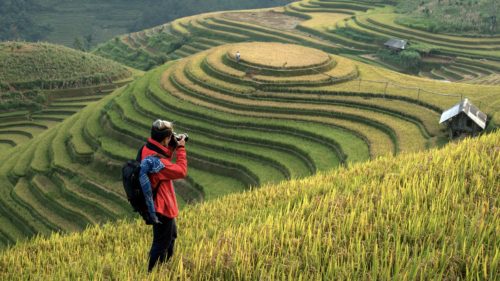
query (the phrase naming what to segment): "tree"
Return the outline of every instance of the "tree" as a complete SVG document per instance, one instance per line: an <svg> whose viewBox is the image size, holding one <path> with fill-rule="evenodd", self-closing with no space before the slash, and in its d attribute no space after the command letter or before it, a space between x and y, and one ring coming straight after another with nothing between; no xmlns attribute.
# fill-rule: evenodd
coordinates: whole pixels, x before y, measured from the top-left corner
<svg viewBox="0 0 500 281"><path fill-rule="evenodd" d="M35 41L43 39L52 30L50 26L37 24L32 19L29 13L36 5L33 0L0 0L0 41L5 40L17 40L21 39Z"/></svg>
<svg viewBox="0 0 500 281"><path fill-rule="evenodd" d="M73 48L79 50L84 51L85 49L83 44L80 38L79 37L75 37L73 44Z"/></svg>
<svg viewBox="0 0 500 281"><path fill-rule="evenodd" d="M92 34L89 34L84 37L85 43L85 48L86 50L90 50L92 45L93 39L93 38Z"/></svg>
<svg viewBox="0 0 500 281"><path fill-rule="evenodd" d="M497 18L499 14L500 5L498 0L487 0L482 4L483 10L487 13L484 13L488 16L484 18L484 22L487 26L487 30L491 33L495 33L497 30L497 25L498 23Z"/></svg>
<svg viewBox="0 0 500 281"><path fill-rule="evenodd" d="M400 52L398 56L399 58L400 64L405 68L413 72L417 72L418 71L420 67L421 57L419 53L415 51L411 50L405 50Z"/></svg>

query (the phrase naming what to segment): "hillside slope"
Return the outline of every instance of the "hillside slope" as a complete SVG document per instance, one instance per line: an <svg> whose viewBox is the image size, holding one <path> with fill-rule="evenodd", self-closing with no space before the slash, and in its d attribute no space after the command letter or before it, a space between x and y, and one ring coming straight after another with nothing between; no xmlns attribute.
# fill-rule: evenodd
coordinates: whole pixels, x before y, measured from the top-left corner
<svg viewBox="0 0 500 281"><path fill-rule="evenodd" d="M189 207L182 212L178 221L179 233L177 252L171 262L154 272L151 279L160 280L278 280L389 280L438 280L477 279L498 280L500 259L499 250L500 213L499 206L500 176L500 131L479 138L448 145L444 149L384 158L324 173L300 180L285 181L279 184ZM150 230L139 221L93 227L81 233L66 236L54 235L47 239L39 238L4 251L0 256L0 280L24 280L30 278L47 278L56 280L74 278L134 280L146 278L146 258L151 237Z"/></svg>
<svg viewBox="0 0 500 281"><path fill-rule="evenodd" d="M5 42L0 42L0 150L4 151L28 141L64 120L89 104L100 99L111 92L116 88L132 80L132 75L136 75L140 71L132 70L114 61L80 51L75 50L62 46L45 43Z"/></svg>
<svg viewBox="0 0 500 281"><path fill-rule="evenodd" d="M18 90L38 88L43 89L76 88L99 84L108 83L131 76L130 71L125 67L115 62L101 57L67 48L62 46L45 43L3 42L0 45L0 87L4 90Z"/></svg>

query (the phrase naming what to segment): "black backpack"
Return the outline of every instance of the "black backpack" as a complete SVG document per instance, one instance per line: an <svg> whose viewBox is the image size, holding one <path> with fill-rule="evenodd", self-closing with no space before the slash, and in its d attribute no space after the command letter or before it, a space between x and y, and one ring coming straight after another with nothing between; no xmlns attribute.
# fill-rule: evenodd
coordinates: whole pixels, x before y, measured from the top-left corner
<svg viewBox="0 0 500 281"><path fill-rule="evenodd" d="M140 173L140 164L142 151L144 146L139 149L135 160L129 160L123 165L122 170L122 174L123 186L128 200L132 207L134 211L139 213L144 220L148 225L153 224L150 218L143 191L139 181ZM166 156L160 149L153 145L149 143L145 145L145 146L161 155ZM153 198L155 198L157 193L157 188L153 188Z"/></svg>

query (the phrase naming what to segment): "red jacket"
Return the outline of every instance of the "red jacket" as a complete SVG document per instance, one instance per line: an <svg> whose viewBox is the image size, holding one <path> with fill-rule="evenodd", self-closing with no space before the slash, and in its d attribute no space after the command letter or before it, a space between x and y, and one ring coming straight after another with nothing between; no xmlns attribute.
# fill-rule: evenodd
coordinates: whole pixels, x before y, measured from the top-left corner
<svg viewBox="0 0 500 281"><path fill-rule="evenodd" d="M176 163L171 162L173 152L169 148L162 145L153 139L149 138L147 142L161 149L168 158L162 158L160 159L165 166L159 173L150 174L149 177L153 189L157 188L156 198L154 200L156 212L160 213L160 214L170 218L175 218L178 214L178 207L176 199L175 192L172 180L184 178L187 174L187 166L186 151L184 147L180 147L175 150L176 156ZM144 146L141 156L141 160L148 156L158 154L158 153L150 149L146 146Z"/></svg>

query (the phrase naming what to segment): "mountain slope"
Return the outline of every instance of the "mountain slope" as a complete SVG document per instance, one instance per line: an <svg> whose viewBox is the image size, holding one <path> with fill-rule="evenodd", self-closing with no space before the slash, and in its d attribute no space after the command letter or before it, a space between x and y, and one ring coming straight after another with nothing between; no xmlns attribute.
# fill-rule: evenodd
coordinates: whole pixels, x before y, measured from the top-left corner
<svg viewBox="0 0 500 281"><path fill-rule="evenodd" d="M132 75L138 75L139 71L132 70L114 61L80 51L57 45L44 43L8 42L0 42L0 150L6 150L30 140L47 130L91 103L100 99L117 88L132 80Z"/></svg>
<svg viewBox="0 0 500 281"><path fill-rule="evenodd" d="M44 89L77 88L93 85L106 83L130 77L131 73L127 68L111 60L105 59L101 57L78 51L62 46L45 43L3 42L0 45L0 85L1 89L21 90L37 88Z"/></svg>
<svg viewBox="0 0 500 281"><path fill-rule="evenodd" d="M498 195L500 187L500 131L479 138L448 145L444 149L384 158L324 173L300 180L293 180L186 208L180 213L178 247L173 260L153 273L150 279L213 280L257 280L261 279L316 280L326 279L335 280L413 279L434 280L478 279L499 280L499 234L500 218ZM64 279L83 276L96 279L146 279L146 258L151 237L150 229L139 221L123 222L91 228L82 233L63 236L56 234L49 238L40 238L15 246L0 255L0 280L18 280L42 276L54 279Z"/></svg>

